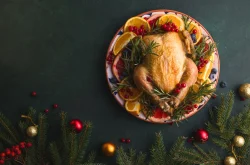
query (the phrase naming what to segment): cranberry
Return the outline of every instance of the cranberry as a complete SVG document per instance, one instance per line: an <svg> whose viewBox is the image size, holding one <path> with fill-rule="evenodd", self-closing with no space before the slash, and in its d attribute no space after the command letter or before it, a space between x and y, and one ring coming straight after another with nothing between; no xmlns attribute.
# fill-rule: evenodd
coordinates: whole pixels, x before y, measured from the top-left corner
<svg viewBox="0 0 250 165"><path fill-rule="evenodd" d="M17 156L16 155L16 153L15 152L11 152L10 156L11 155L13 157Z"/></svg>
<svg viewBox="0 0 250 165"><path fill-rule="evenodd" d="M172 27L176 29L178 27L174 24L172 24Z"/></svg>
<svg viewBox="0 0 250 165"><path fill-rule="evenodd" d="M181 83L181 87L184 88L186 87L186 83Z"/></svg>
<svg viewBox="0 0 250 165"><path fill-rule="evenodd" d="M180 93L180 89L175 89L175 93L177 94Z"/></svg>
<svg viewBox="0 0 250 165"><path fill-rule="evenodd" d="M209 61L208 60L204 60L204 62L206 65Z"/></svg>
<svg viewBox="0 0 250 165"><path fill-rule="evenodd" d="M130 143L132 141L130 139L126 139L126 143Z"/></svg>
<svg viewBox="0 0 250 165"><path fill-rule="evenodd" d="M22 152L19 150L15 153L17 153L17 155L21 155Z"/></svg>
<svg viewBox="0 0 250 165"><path fill-rule="evenodd" d="M55 109L58 108L58 104L53 104L53 108Z"/></svg>
<svg viewBox="0 0 250 165"><path fill-rule="evenodd" d="M167 25L165 24L164 24L160 27L164 30L166 30L167 29Z"/></svg>
<svg viewBox="0 0 250 165"><path fill-rule="evenodd" d="M29 141L26 145L27 149L28 148L32 147L32 143L30 142Z"/></svg>
<svg viewBox="0 0 250 165"><path fill-rule="evenodd" d="M181 89L182 88L181 83L178 83L177 86L178 89Z"/></svg>
<svg viewBox="0 0 250 165"><path fill-rule="evenodd" d="M144 29L144 25L141 25L140 28L143 29Z"/></svg>
<svg viewBox="0 0 250 165"><path fill-rule="evenodd" d="M198 108L198 105L196 104L193 105L194 108Z"/></svg>
<svg viewBox="0 0 250 165"><path fill-rule="evenodd" d="M129 95L125 94L124 97L126 99L130 98L129 97Z"/></svg>
<svg viewBox="0 0 250 165"><path fill-rule="evenodd" d="M215 94L213 94L212 97L214 99L218 96Z"/></svg>
<svg viewBox="0 0 250 165"><path fill-rule="evenodd" d="M172 26L171 31L174 32L175 30L174 26L173 28Z"/></svg>
<svg viewBox="0 0 250 165"><path fill-rule="evenodd" d="M177 29L175 29L175 32L179 32L179 30Z"/></svg>
<svg viewBox="0 0 250 165"><path fill-rule="evenodd" d="M4 160L1 159L0 162L0 164L4 164L5 163Z"/></svg>
<svg viewBox="0 0 250 165"><path fill-rule="evenodd" d="M198 70L202 70L200 69L202 68L199 64L198 69Z"/></svg>
<svg viewBox="0 0 250 165"><path fill-rule="evenodd" d="M6 155L3 151L0 155L1 157L5 157Z"/></svg>
<svg viewBox="0 0 250 165"><path fill-rule="evenodd" d="M20 148L23 149L25 148L25 144L20 144Z"/></svg>
<svg viewBox="0 0 250 165"><path fill-rule="evenodd" d="M10 155L11 153L10 149L6 149L5 152L6 155Z"/></svg>
<svg viewBox="0 0 250 165"><path fill-rule="evenodd" d="M130 29L128 30L132 32L134 30L133 26L129 26L128 28Z"/></svg>
<svg viewBox="0 0 250 165"><path fill-rule="evenodd" d="M120 139L122 143L125 143L127 141L123 138Z"/></svg>
<svg viewBox="0 0 250 165"><path fill-rule="evenodd" d="M192 110L193 109L190 105L189 107L188 105L187 110Z"/></svg>
<svg viewBox="0 0 250 165"><path fill-rule="evenodd" d="M44 112L47 113L49 112L49 109L45 109Z"/></svg>
<svg viewBox="0 0 250 165"><path fill-rule="evenodd" d="M171 28L169 27L166 28L167 31L171 31Z"/></svg>
<svg viewBox="0 0 250 165"><path fill-rule="evenodd" d="M139 35L142 35L144 31L143 29L139 29L138 31Z"/></svg>
<svg viewBox="0 0 250 165"><path fill-rule="evenodd" d="M204 58L202 56L200 59L201 64L204 60Z"/></svg>
<svg viewBox="0 0 250 165"><path fill-rule="evenodd" d="M34 90L32 93L31 91L31 96L35 97L37 94Z"/></svg>
<svg viewBox="0 0 250 165"><path fill-rule="evenodd" d="M197 30L195 28L193 31L193 34L196 34L197 32Z"/></svg>
<svg viewBox="0 0 250 165"><path fill-rule="evenodd" d="M206 65L203 63L202 62L200 66L203 67Z"/></svg>

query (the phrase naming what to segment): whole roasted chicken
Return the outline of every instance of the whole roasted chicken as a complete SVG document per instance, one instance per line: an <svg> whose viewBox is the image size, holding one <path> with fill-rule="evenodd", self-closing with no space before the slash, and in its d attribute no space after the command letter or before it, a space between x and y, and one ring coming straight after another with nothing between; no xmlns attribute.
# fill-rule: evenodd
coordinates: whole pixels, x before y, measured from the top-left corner
<svg viewBox="0 0 250 165"><path fill-rule="evenodd" d="M151 96L153 101L157 104L166 112L173 114L174 109L176 109L186 96L190 87L197 81L198 71L197 67L193 61L193 60L186 56L188 54L193 54L194 46L192 40L188 31L182 31L181 33L171 32L166 33L162 34L148 35L143 37L143 41L148 45L150 42L155 41L159 45L153 49L154 54L150 54L145 57L142 64L139 65L135 68L133 78L135 83L137 87ZM153 92L153 88L156 87L161 89L167 93L171 93L176 87L180 83L185 83L185 88L183 88L175 95L167 99L161 99L158 95Z"/></svg>

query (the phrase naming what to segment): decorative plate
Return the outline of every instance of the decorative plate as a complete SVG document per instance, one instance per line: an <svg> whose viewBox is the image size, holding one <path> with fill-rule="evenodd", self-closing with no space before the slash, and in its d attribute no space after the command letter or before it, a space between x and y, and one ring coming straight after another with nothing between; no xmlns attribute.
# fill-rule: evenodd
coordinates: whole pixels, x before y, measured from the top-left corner
<svg viewBox="0 0 250 165"><path fill-rule="evenodd" d="M124 26L119 29L113 38L110 44L106 55L106 59L105 63L106 67L106 73L107 81L112 93L119 104L123 107L125 111L127 111L125 105L126 101L120 95L116 90L114 93L113 89L120 83L117 79L117 75L115 75L112 68L114 62L116 57L113 52L114 52L113 48L119 37L125 33L124 30ZM158 110L154 110L154 113L152 113L154 119L151 117L147 117L143 111L137 111L137 113L132 112L131 114L136 117L142 120L153 123L171 123L179 121L186 119L190 117L199 111L208 101L211 97L211 95L207 95L198 100L200 102L196 102L194 107L189 111L177 119L173 119L170 115L165 115L164 116L165 112L160 113L160 118ZM188 22L193 22L199 27L202 37L205 41L204 43L209 45L214 44L214 40L206 29L197 21L193 18L183 13L177 11L171 10L167 10L164 9L160 10L155 10L146 12L138 15L137 17L140 17L146 20L153 20L150 18L159 18L163 15L168 14L176 16L183 20L183 18L189 18ZM213 58L211 66L209 72L208 80L212 83L211 87L215 89L218 81L220 70L220 63L218 51L216 47L213 47L212 51L213 53ZM190 35L197 32L191 29ZM199 47L196 44L195 48ZM199 65L197 63L197 69ZM150 26L152 23L150 21ZM193 40L194 43L197 42Z"/></svg>

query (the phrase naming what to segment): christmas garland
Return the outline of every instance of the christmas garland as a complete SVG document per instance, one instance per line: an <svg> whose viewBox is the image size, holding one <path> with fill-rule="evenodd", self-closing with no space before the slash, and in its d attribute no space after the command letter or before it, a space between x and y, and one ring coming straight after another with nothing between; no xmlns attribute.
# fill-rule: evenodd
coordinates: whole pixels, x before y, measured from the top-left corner
<svg viewBox="0 0 250 165"><path fill-rule="evenodd" d="M226 165L248 165L250 162L250 129L249 125L250 121L250 105L242 112L235 116L231 116L234 100L234 94L231 90L228 94L221 96L221 104L213 108L209 111L210 115L210 119L206 124L207 128L195 131L192 137L179 137L170 150L166 150L161 132L156 134L156 140L150 150L150 157L148 158L146 154L142 152L137 153L133 148L126 152L122 147L117 147L111 143L105 143L102 147L103 154L107 156L113 156L116 152L116 161L118 165L191 165L195 164L204 165L219 165L224 163ZM15 127L4 115L0 113L0 164L42 165L48 164L57 165L94 165L96 153L94 152L87 153L87 148L92 128L91 122L82 122L77 119L69 121L65 112L60 112L61 124L61 138L56 142L47 142L47 136L48 124L46 114L42 113L37 113L35 109L31 108L26 115L22 115L18 127ZM201 145L207 141L209 136L208 132L210 133L212 142L226 152L228 157L224 157L214 149L204 150Z"/></svg>

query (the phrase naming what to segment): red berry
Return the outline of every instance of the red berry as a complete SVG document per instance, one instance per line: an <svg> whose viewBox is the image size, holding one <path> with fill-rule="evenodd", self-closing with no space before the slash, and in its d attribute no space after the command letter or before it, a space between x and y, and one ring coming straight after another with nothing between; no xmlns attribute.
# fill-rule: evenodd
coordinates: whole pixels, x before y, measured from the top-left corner
<svg viewBox="0 0 250 165"><path fill-rule="evenodd" d="M120 139L122 143L125 143L127 141L123 138Z"/></svg>
<svg viewBox="0 0 250 165"><path fill-rule="evenodd" d="M199 66L204 67L206 65L203 63Z"/></svg>
<svg viewBox="0 0 250 165"><path fill-rule="evenodd" d="M3 151L0 155L1 157L5 157L6 155Z"/></svg>
<svg viewBox="0 0 250 165"><path fill-rule="evenodd" d="M197 32L197 30L195 28L193 31L193 34L196 34Z"/></svg>
<svg viewBox="0 0 250 165"><path fill-rule="evenodd" d="M164 23L161 27L162 29L166 31L167 27L166 23L165 25Z"/></svg>
<svg viewBox="0 0 250 165"><path fill-rule="evenodd" d="M214 99L218 96L215 94L213 94L212 97Z"/></svg>
<svg viewBox="0 0 250 165"><path fill-rule="evenodd" d="M177 94L180 93L180 89L175 89L175 93Z"/></svg>
<svg viewBox="0 0 250 165"><path fill-rule="evenodd" d="M130 139L126 139L126 143L130 143L132 141Z"/></svg>
<svg viewBox="0 0 250 165"><path fill-rule="evenodd" d="M31 96L35 97L37 94L34 90L32 93L31 91Z"/></svg>
<svg viewBox="0 0 250 165"><path fill-rule="evenodd" d="M126 99L130 98L129 97L129 95L125 94L124 97Z"/></svg>
<svg viewBox="0 0 250 165"><path fill-rule="evenodd" d="M21 155L22 152L19 150L15 153L17 153L17 155Z"/></svg>
<svg viewBox="0 0 250 165"><path fill-rule="evenodd" d="M130 29L128 30L132 32L134 30L133 27L133 26L129 26L128 28Z"/></svg>
<svg viewBox="0 0 250 165"><path fill-rule="evenodd" d="M169 22L165 24L168 26L171 26L171 23Z"/></svg>
<svg viewBox="0 0 250 165"><path fill-rule="evenodd" d="M204 58L202 56L200 59L201 64L204 60Z"/></svg>
<svg viewBox="0 0 250 165"><path fill-rule="evenodd" d="M133 26L134 32L138 32L136 31L138 30L136 26Z"/></svg>
<svg viewBox="0 0 250 165"><path fill-rule="evenodd" d="M178 27L174 24L172 24L172 27L176 29Z"/></svg>
<svg viewBox="0 0 250 165"><path fill-rule="evenodd" d="M179 30L177 29L175 29L175 32L179 32Z"/></svg>
<svg viewBox="0 0 250 165"><path fill-rule="evenodd" d="M140 28L143 29L144 29L144 25L141 25Z"/></svg>
<svg viewBox="0 0 250 165"><path fill-rule="evenodd" d="M200 71L202 67L200 66L198 66L198 70Z"/></svg>
<svg viewBox="0 0 250 165"><path fill-rule="evenodd" d="M192 110L193 109L190 105L189 107L188 105L187 110Z"/></svg>
<svg viewBox="0 0 250 165"><path fill-rule="evenodd" d="M182 88L181 83L178 83L177 86L178 89L181 89Z"/></svg>
<svg viewBox="0 0 250 165"><path fill-rule="evenodd" d="M166 28L167 31L171 31L171 28L169 27Z"/></svg>
<svg viewBox="0 0 250 165"><path fill-rule="evenodd" d="M20 144L20 148L23 149L25 148L25 145L24 144Z"/></svg>
<svg viewBox="0 0 250 165"><path fill-rule="evenodd" d="M10 149L6 149L5 152L6 155L10 155L11 153Z"/></svg>
<svg viewBox="0 0 250 165"><path fill-rule="evenodd" d="M0 160L0 164L4 164L5 163L4 160Z"/></svg>
<svg viewBox="0 0 250 165"><path fill-rule="evenodd" d="M181 87L184 88L186 87L186 83L181 83Z"/></svg>
<svg viewBox="0 0 250 165"><path fill-rule="evenodd" d="M148 24L153 25L154 22L152 20L148 22L150 23Z"/></svg>
<svg viewBox="0 0 250 165"><path fill-rule="evenodd" d="M53 108L55 109L58 108L58 104L53 104Z"/></svg>
<svg viewBox="0 0 250 165"><path fill-rule="evenodd" d="M138 31L140 36L141 35L142 35L144 31L144 30L140 28Z"/></svg>
<svg viewBox="0 0 250 165"><path fill-rule="evenodd" d="M26 145L27 149L28 148L32 147L32 143L30 142L29 141Z"/></svg>
<svg viewBox="0 0 250 165"><path fill-rule="evenodd" d="M206 65L209 61L208 60L204 60L204 62Z"/></svg>
<svg viewBox="0 0 250 165"><path fill-rule="evenodd" d="M175 28L173 26L171 29L171 32L174 32L175 30Z"/></svg>
<svg viewBox="0 0 250 165"><path fill-rule="evenodd" d="M49 109L45 109L44 112L47 113L49 112Z"/></svg>
<svg viewBox="0 0 250 165"><path fill-rule="evenodd" d="M11 156L14 157L16 156L16 153L15 152L11 152Z"/></svg>
<svg viewBox="0 0 250 165"><path fill-rule="evenodd" d="M196 104L193 105L194 108L198 108L198 105Z"/></svg>

